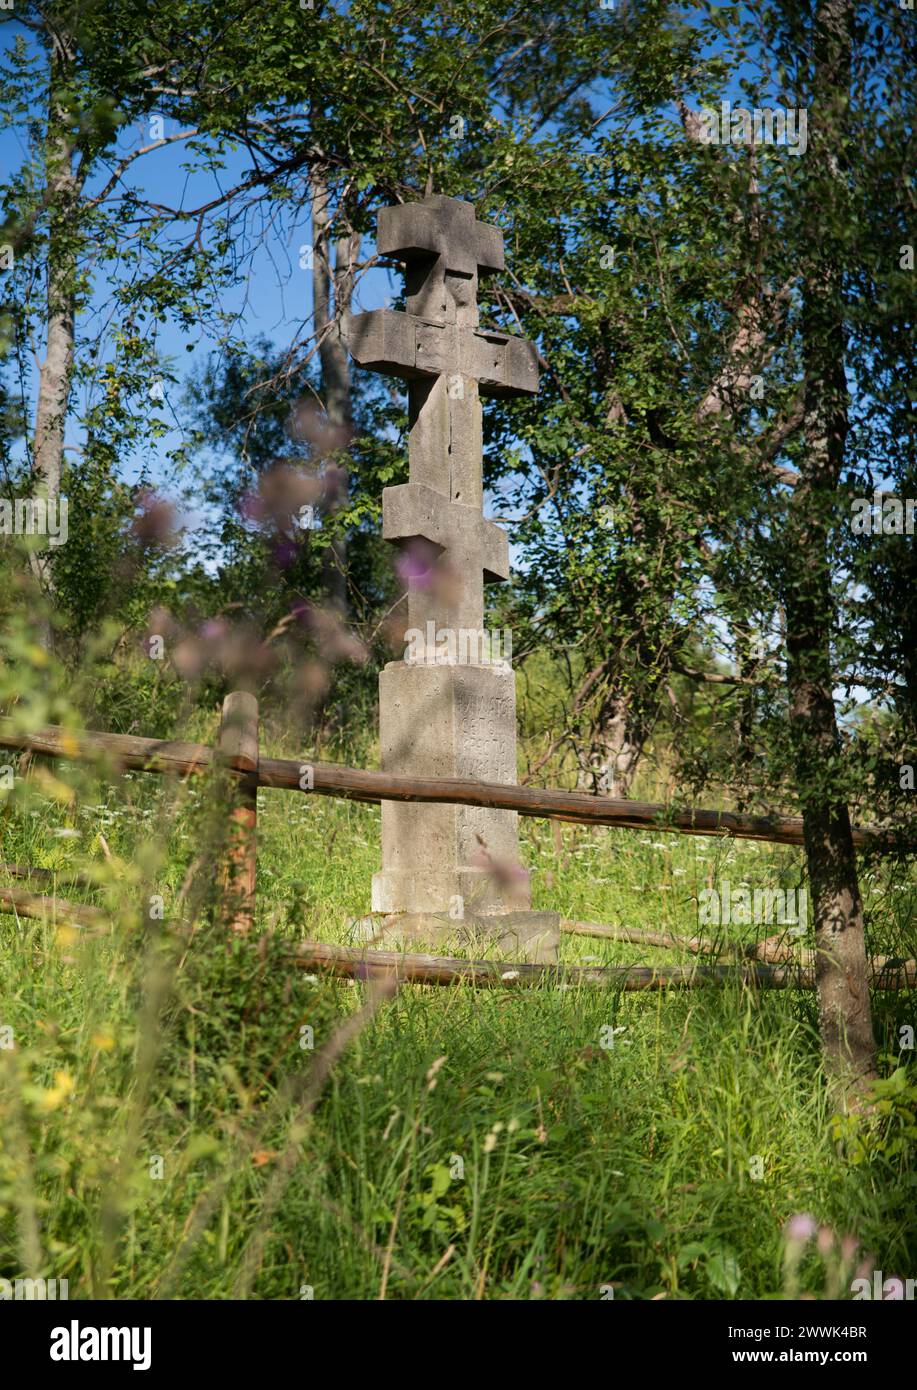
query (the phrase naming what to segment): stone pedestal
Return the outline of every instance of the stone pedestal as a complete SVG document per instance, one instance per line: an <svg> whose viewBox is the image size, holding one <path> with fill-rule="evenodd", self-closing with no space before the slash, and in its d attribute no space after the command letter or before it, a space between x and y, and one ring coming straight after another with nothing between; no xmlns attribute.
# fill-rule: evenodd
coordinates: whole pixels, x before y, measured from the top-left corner
<svg viewBox="0 0 917 1390"><path fill-rule="evenodd" d="M527 871L520 865L516 812L467 806L382 802L382 869L373 879L372 908L379 913L443 914L450 921L528 909L530 901ZM516 780L515 687L511 668L398 662L388 664L380 676L380 718L382 770L418 777L464 778L513 784Z"/></svg>
<svg viewBox="0 0 917 1390"><path fill-rule="evenodd" d="M370 916L350 921L351 940L356 944L417 952L431 951L444 956L456 955L470 959L491 959L495 957L513 961L549 964L556 963L560 934L560 914L548 912L520 911L453 921L445 914L429 914L417 913Z"/></svg>

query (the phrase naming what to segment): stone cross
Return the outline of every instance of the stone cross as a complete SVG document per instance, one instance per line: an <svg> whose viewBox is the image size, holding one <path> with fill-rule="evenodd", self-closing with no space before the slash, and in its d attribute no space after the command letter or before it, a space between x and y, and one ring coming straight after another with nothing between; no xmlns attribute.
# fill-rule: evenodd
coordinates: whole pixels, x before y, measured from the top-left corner
<svg viewBox="0 0 917 1390"><path fill-rule="evenodd" d="M478 275L504 268L502 235L499 229L477 221L470 203L437 195L421 202L382 209L378 220L377 250L405 262L407 312L379 309L351 317L345 329L350 352L361 366L407 380L409 395L409 482L383 491L383 535L400 546L420 539L447 563L448 585L414 583L408 593L408 629L480 632L484 621L483 582L509 579L506 533L483 516L481 393L501 397L538 391L538 370L534 346L518 338L478 327ZM420 777L465 777L510 783L516 782L514 675L507 665L443 663L427 657L388 663L380 676L380 728L382 769ZM382 802L382 869L373 880L373 910L384 913L489 916L528 906L528 880L519 866L516 813L478 808Z"/></svg>
<svg viewBox="0 0 917 1390"><path fill-rule="evenodd" d="M538 391L538 369L533 346L509 335L480 329L477 296L479 273L504 268L502 232L476 220L470 203L437 195L420 204L394 206L380 211L377 239L378 252L406 261L407 312L376 310L351 318L348 331L350 351L360 365L407 380L409 393L409 484L384 490L383 535L394 543L419 536L448 553L451 569L458 579L455 601L446 608L419 586L409 592L409 626L423 630L428 619L456 629L483 625L483 581L509 579L506 533L483 517L481 394L507 396Z"/></svg>

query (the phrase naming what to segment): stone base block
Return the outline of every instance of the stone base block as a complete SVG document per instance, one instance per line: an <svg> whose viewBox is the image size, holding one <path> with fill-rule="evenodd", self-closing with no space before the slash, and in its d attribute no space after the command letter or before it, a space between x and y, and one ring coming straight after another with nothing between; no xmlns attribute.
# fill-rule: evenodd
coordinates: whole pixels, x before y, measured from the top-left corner
<svg viewBox="0 0 917 1390"><path fill-rule="evenodd" d="M551 912L520 911L487 916L468 916L462 921L451 920L447 915L428 913L375 914L352 921L350 925L354 944L372 945L381 948L447 955L457 953L472 958L491 959L495 956L511 960L548 964L557 963L560 937L559 914Z"/></svg>
<svg viewBox="0 0 917 1390"><path fill-rule="evenodd" d="M373 875L371 905L373 913L389 916L407 910L412 913L449 918L450 911L464 911L465 917L501 917L517 903L520 911L527 910L530 899L529 872L520 865L515 863L510 882L500 882L489 870L469 868L406 870L383 870Z"/></svg>
<svg viewBox="0 0 917 1390"><path fill-rule="evenodd" d="M528 875L520 862L516 812L452 804L382 802L382 870L374 876L372 906L374 912L476 916L526 910L530 905ZM380 736L382 769L424 778L464 778L512 784L516 781L514 676L512 670L491 666L444 665L400 662L387 665L380 676Z"/></svg>

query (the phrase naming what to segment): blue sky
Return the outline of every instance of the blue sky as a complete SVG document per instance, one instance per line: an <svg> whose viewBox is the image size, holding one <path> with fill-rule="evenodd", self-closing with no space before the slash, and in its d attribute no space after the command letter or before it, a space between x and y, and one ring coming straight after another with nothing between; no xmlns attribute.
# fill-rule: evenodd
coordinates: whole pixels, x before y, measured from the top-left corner
<svg viewBox="0 0 917 1390"><path fill-rule="evenodd" d="M288 205L282 217L253 248L244 282L221 295L222 305L237 318L231 331L249 341L265 337L281 348L289 344L312 314L311 272L300 264L302 248L311 241L311 209L306 197L300 206ZM204 328L190 331L170 318L165 323L147 323L159 358L178 373L179 383L161 382L165 398L155 409L172 426L159 441L150 441L134 458L124 461L124 477L133 482L144 469L154 482L165 487L170 483L167 453L182 441L179 420L183 382L218 346L216 337ZM201 205L237 183L252 167L246 151L228 151L220 173L183 168L190 161L183 140L141 156L132 164L123 182L144 198L187 210ZM151 114L142 122L124 128L110 159L101 165L85 191L89 197L99 191L118 159L139 146L178 134L178 123ZM104 344L112 290L116 285L119 267L99 265L94 268L92 300L77 324L77 336L94 337L101 330ZM0 129L0 181L17 172L28 160L27 133L16 126ZM397 290L390 272L374 269L360 281L355 308L376 306ZM82 402L76 400L68 424L67 445L80 446L77 418ZM4 48L14 41L17 25L4 25ZM28 398L31 413L37 383L33 372Z"/></svg>

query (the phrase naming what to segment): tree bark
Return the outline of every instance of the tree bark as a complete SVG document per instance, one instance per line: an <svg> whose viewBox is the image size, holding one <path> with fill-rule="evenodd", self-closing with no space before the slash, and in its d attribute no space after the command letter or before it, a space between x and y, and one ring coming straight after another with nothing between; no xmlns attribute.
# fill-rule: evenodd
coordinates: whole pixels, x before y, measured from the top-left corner
<svg viewBox="0 0 917 1390"><path fill-rule="evenodd" d="M314 171L311 178L313 192L312 213L313 245L312 270L313 307L315 331L320 337L319 353L322 395L329 427L343 438L349 436L353 423L352 388L349 354L343 341L341 329L344 316L349 312L352 299L355 263L359 254L360 236L349 231L335 238L333 276L331 264L331 233L328 189L322 173ZM341 618L348 612L347 580L347 542L344 536L333 539L325 556L324 573L327 600ZM334 297L332 306L332 277Z"/></svg>
<svg viewBox="0 0 917 1390"><path fill-rule="evenodd" d="M629 693L621 686L602 700L589 740L588 767L581 770L579 783L596 794L627 798L637 768L643 745L643 738L634 729L634 711Z"/></svg>
<svg viewBox="0 0 917 1390"><path fill-rule="evenodd" d="M733 785L736 793L736 807L743 812L747 807L749 794L752 790L755 756L754 735L755 719L758 696L758 682L762 662L760 652L756 651L756 640L745 617L736 617L732 624L736 674L739 682L735 687L736 710L735 722L736 756Z"/></svg>
<svg viewBox="0 0 917 1390"><path fill-rule="evenodd" d="M803 814L805 848L813 903L819 1023L828 1085L839 1106L856 1109L877 1072L866 959L863 910L848 806L835 778L841 747L833 695L830 636L834 618L829 554L831 518L844 459L848 423L843 306L841 294L843 190L838 169L850 76L850 0L821 0L814 22L814 94L808 170L804 180L804 218L811 231L811 251L804 270L803 343L805 371L804 446L799 480L789 504L789 529L785 551L787 671L791 731Z"/></svg>
<svg viewBox="0 0 917 1390"><path fill-rule="evenodd" d="M60 497L66 419L72 382L75 338L75 308L77 262L75 220L81 184L73 168L74 149L68 113L62 97L72 75L74 56L66 30L57 27L50 35L49 80L45 162L49 209L49 225L46 270L46 332L45 355L40 367L33 442L32 477L36 492L51 501ZM32 551L31 570L50 603L53 587L49 552ZM40 623L40 636L46 648L52 645L52 626L46 618Z"/></svg>

